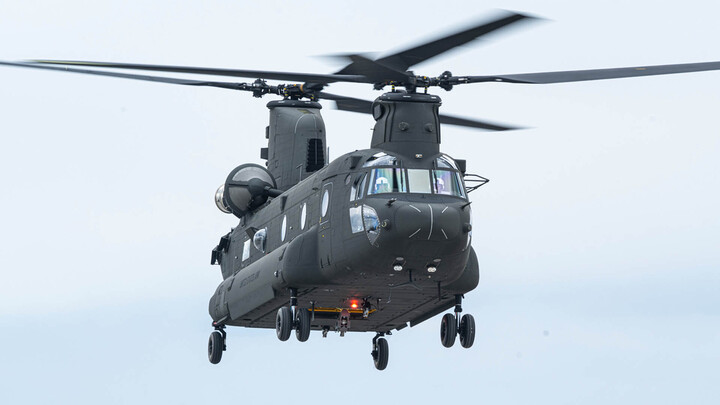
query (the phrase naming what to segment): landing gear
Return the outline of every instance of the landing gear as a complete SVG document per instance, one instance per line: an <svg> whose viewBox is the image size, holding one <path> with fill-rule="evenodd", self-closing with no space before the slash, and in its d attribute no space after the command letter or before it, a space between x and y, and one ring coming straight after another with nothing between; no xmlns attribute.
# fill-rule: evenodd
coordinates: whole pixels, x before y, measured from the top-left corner
<svg viewBox="0 0 720 405"><path fill-rule="evenodd" d="M378 333L373 339L373 350L371 354L373 358L376 369L380 370L384 370L387 366L389 358L389 347L386 339L380 336L384 334Z"/></svg>
<svg viewBox="0 0 720 405"><path fill-rule="evenodd" d="M306 309L298 309L295 323L296 325L296 337L298 341L303 342L307 341L310 335L311 325L311 313Z"/></svg>
<svg viewBox="0 0 720 405"><path fill-rule="evenodd" d="M474 318L471 314L467 314L462 316L458 333L460 338L460 342L461 346L465 348L469 348L473 345L475 336L475 323Z"/></svg>
<svg viewBox="0 0 720 405"><path fill-rule="evenodd" d="M281 307L278 311L276 317L276 333L279 340L283 341L287 341L289 338L292 330L293 322L293 316L290 307Z"/></svg>
<svg viewBox="0 0 720 405"><path fill-rule="evenodd" d="M296 331L296 337L300 342L304 342L308 340L310 334L312 318L312 313L306 309L297 307L297 289L291 287L290 291L291 295L290 306L282 307L278 310L276 317L276 333L279 340L284 341L288 340L293 329ZM313 307L314 310L314 302Z"/></svg>
<svg viewBox="0 0 720 405"><path fill-rule="evenodd" d="M442 319L441 324L441 341L444 347L452 347L455 341L456 335L460 335L460 342L462 347L469 348L473 345L475 337L475 322L473 316L469 314L465 314L460 319L460 314L462 311L462 295L456 295L455 314L445 314Z"/></svg>
<svg viewBox="0 0 720 405"><path fill-rule="evenodd" d="M456 317L452 314L445 314L441 321L441 329L440 333L442 345L445 347L451 347L454 345L457 333L456 326Z"/></svg>
<svg viewBox="0 0 720 405"><path fill-rule="evenodd" d="M213 364L218 364L221 360L223 352L226 350L225 339L226 341L226 334L224 330L224 325L214 325L216 329L210 335L208 342L208 357L209 361Z"/></svg>

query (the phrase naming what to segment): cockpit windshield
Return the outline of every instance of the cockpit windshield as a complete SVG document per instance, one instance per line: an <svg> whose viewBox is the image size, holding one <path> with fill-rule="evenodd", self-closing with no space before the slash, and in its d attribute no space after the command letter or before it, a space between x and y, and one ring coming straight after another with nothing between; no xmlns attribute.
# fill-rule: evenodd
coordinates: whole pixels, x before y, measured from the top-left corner
<svg viewBox="0 0 720 405"><path fill-rule="evenodd" d="M367 193L367 195L385 193L418 193L450 195L465 198L466 194L464 189L462 180L458 172L451 170L404 169L398 168L377 168L370 171Z"/></svg>
<svg viewBox="0 0 720 405"><path fill-rule="evenodd" d="M377 169L373 169L371 172L368 194L374 194L396 192L407 192L405 174L403 169L389 168L381 168Z"/></svg>

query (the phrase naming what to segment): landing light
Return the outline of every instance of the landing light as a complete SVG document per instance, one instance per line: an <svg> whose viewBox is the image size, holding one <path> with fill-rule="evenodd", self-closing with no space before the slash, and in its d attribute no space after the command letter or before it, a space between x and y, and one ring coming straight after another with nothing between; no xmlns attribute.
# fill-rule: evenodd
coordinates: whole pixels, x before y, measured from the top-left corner
<svg viewBox="0 0 720 405"><path fill-rule="evenodd" d="M400 264L396 264L393 266L393 270L395 271L399 271L398 272L403 270L403 266Z"/></svg>
<svg viewBox="0 0 720 405"><path fill-rule="evenodd" d="M433 273L437 271L437 267L435 266L429 266L428 265L427 270L429 273Z"/></svg>

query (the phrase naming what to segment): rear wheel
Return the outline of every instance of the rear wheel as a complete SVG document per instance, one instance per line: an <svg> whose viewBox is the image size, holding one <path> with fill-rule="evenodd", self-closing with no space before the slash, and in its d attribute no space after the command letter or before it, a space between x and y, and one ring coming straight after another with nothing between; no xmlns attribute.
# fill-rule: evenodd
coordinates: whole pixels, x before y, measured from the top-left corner
<svg viewBox="0 0 720 405"><path fill-rule="evenodd" d="M221 361L222 355L224 348L224 340L221 332L216 330L211 333L209 338L208 345L208 357L209 361L213 364L217 364Z"/></svg>
<svg viewBox="0 0 720 405"><path fill-rule="evenodd" d="M448 348L453 346L456 338L457 332L456 319L453 314L445 314L441 321L441 329L440 333L441 341L443 346Z"/></svg>
<svg viewBox="0 0 720 405"><path fill-rule="evenodd" d="M289 339L292 329L292 310L288 307L281 307L278 311L276 317L276 332L278 339L282 341L286 341Z"/></svg>
<svg viewBox="0 0 720 405"><path fill-rule="evenodd" d="M380 370L384 370L387 366L389 358L389 346L386 340L382 337L377 339L373 353L374 363L376 369Z"/></svg>
<svg viewBox="0 0 720 405"><path fill-rule="evenodd" d="M296 337L298 341L303 342L307 341L309 337L311 329L311 313L306 309L298 309L296 323Z"/></svg>
<svg viewBox="0 0 720 405"><path fill-rule="evenodd" d="M474 318L471 314L467 314L462 316L460 323L459 338L460 336L460 344L465 348L469 348L473 345L475 337L475 323Z"/></svg>

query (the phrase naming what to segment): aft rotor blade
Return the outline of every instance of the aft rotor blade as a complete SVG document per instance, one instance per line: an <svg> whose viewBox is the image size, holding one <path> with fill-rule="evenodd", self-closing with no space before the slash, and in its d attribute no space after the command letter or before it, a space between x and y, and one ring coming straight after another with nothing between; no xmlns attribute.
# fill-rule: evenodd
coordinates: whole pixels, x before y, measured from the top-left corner
<svg viewBox="0 0 720 405"><path fill-rule="evenodd" d="M377 63L399 70L404 71L410 67L424 61L457 47L463 45L480 37L522 20L531 19L535 17L513 12L511 12L505 16L492 21L483 23L453 34L445 36L429 42L421 44L406 50L376 60Z"/></svg>
<svg viewBox="0 0 720 405"><path fill-rule="evenodd" d="M646 66L617 68L548 72L501 75L483 76L452 76L450 83L455 84L486 82L501 82L535 84L546 84L610 79L673 74L716 70L720 70L720 61L712 62Z"/></svg>
<svg viewBox="0 0 720 405"><path fill-rule="evenodd" d="M169 72L237 77L255 78L275 80L279 80L300 81L326 84L340 81L347 82L354 82L367 83L368 81L364 76L358 75L323 74L253 70L179 66L121 63L82 61L43 60L34 60L28 62L50 65L78 66L100 68L125 69Z"/></svg>
<svg viewBox="0 0 720 405"><path fill-rule="evenodd" d="M244 83L215 82L190 80L174 78L118 73L114 72L99 71L93 70L54 66L49 66L37 64L13 62L0 61L0 65L14 66L19 67L48 70L54 71L86 74L121 78L157 82L183 85L198 86L205 86L223 88L238 90L247 90Z"/></svg>

